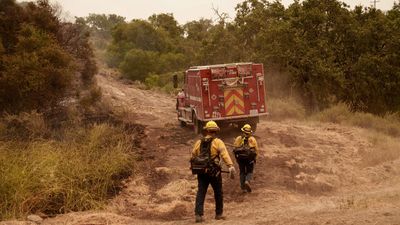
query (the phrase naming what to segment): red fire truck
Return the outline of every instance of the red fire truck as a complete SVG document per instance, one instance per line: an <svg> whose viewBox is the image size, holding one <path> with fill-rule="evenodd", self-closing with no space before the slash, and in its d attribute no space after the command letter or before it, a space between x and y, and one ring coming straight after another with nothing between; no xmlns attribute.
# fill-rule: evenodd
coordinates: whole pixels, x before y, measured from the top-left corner
<svg viewBox="0 0 400 225"><path fill-rule="evenodd" d="M189 125L193 125L196 133L200 133L203 126L206 121L214 120L221 126L232 124L236 124L239 126L249 123L255 131L260 116L266 115L265 92L264 75L263 64L253 63L233 63L227 64L199 66L190 67L184 74L184 85L183 90L177 95L177 109L178 119L182 126Z"/></svg>

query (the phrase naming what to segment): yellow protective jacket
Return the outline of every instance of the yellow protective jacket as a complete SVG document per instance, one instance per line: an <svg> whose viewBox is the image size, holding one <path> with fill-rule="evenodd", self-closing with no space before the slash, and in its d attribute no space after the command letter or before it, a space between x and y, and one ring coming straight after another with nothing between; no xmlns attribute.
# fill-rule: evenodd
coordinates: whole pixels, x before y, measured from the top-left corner
<svg viewBox="0 0 400 225"><path fill-rule="evenodd" d="M258 157L259 151L256 139L252 136L249 136L248 141L249 147L253 147L254 148L257 155ZM235 147L241 147L244 143L244 136L239 136L237 137L236 138L234 144Z"/></svg>
<svg viewBox="0 0 400 225"><path fill-rule="evenodd" d="M216 138L211 142L210 156L213 160L214 158L218 160L222 159L224 162L228 167L233 165L233 163L230 157L225 145L223 141L218 138ZM198 140L194 145L191 157L193 158L199 155L200 154L200 150L201 140ZM207 139L212 138L212 136L208 135L204 138Z"/></svg>

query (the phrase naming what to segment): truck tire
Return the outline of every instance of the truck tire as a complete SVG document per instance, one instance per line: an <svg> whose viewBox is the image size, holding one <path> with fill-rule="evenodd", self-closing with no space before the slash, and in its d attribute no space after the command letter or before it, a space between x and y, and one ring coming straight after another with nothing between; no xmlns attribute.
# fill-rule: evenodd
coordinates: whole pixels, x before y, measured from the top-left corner
<svg viewBox="0 0 400 225"><path fill-rule="evenodd" d="M197 134L201 134L202 132L202 121L198 120L194 114L194 132Z"/></svg>
<svg viewBox="0 0 400 225"><path fill-rule="evenodd" d="M182 121L178 121L180 122L180 127L186 127L186 122Z"/></svg>

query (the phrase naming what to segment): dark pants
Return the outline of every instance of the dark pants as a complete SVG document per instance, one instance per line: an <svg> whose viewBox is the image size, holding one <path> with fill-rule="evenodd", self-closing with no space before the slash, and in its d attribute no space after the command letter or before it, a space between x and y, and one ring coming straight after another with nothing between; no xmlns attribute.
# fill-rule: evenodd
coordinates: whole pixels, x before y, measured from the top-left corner
<svg viewBox="0 0 400 225"><path fill-rule="evenodd" d="M204 203L207 191L209 185L210 183L214 191L215 205L216 209L215 210L216 215L222 215L223 211L223 199L222 182L222 178L220 173L218 176L214 177L207 175L200 175L200 173L197 177L198 181L198 189L196 198L195 209L195 214L197 215L201 215L201 217L204 213Z"/></svg>
<svg viewBox="0 0 400 225"><path fill-rule="evenodd" d="M250 181L252 178L254 167L254 161L238 161L240 173L240 184L242 189L244 189L244 185L245 181Z"/></svg>

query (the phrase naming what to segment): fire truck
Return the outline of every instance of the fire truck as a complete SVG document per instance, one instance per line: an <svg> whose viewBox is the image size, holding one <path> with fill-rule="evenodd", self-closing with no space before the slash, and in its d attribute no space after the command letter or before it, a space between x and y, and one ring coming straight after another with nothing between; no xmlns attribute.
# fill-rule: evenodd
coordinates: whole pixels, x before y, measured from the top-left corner
<svg viewBox="0 0 400 225"><path fill-rule="evenodd" d="M207 121L214 120L221 126L236 124L237 126L241 126L248 122L255 131L260 116L266 115L264 73L263 64L255 63L233 63L226 64L199 66L194 66L185 71L184 76L184 85L182 91L178 94L176 107L178 119L182 126L193 125L195 133L200 133L204 125Z"/></svg>

